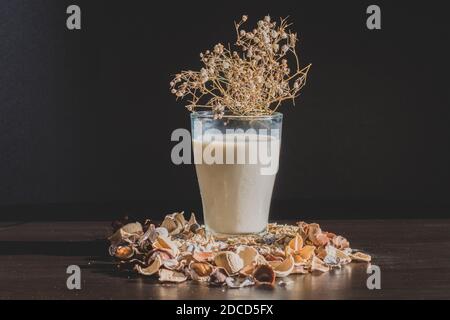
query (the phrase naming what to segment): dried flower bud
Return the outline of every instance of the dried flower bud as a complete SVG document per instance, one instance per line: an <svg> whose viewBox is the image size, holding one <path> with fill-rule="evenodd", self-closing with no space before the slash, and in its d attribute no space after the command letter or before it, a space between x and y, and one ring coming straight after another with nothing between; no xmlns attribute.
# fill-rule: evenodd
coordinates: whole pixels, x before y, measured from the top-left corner
<svg viewBox="0 0 450 320"><path fill-rule="evenodd" d="M214 46L214 52L217 54L222 54L224 49L224 46L220 43Z"/></svg>
<svg viewBox="0 0 450 320"><path fill-rule="evenodd" d="M285 45L283 45L281 49L282 53L284 54L289 50L289 46Z"/></svg>
<svg viewBox="0 0 450 320"><path fill-rule="evenodd" d="M268 15L264 17L264 21L268 23L270 23L271 19L269 15Z"/></svg>
<svg viewBox="0 0 450 320"><path fill-rule="evenodd" d="M248 16L247 15L243 15L242 17L242 21L245 22L248 20Z"/></svg>
<svg viewBox="0 0 450 320"><path fill-rule="evenodd" d="M290 45L291 47L295 47L296 41L297 39L296 34L290 34Z"/></svg>
<svg viewBox="0 0 450 320"><path fill-rule="evenodd" d="M241 36L245 36L246 34L245 30L241 30L240 33Z"/></svg>

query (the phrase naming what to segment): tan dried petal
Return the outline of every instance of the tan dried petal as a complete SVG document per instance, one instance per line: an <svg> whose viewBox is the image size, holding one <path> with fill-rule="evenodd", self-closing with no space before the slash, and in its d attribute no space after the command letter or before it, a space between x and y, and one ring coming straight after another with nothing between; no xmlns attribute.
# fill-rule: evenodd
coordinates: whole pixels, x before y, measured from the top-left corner
<svg viewBox="0 0 450 320"><path fill-rule="evenodd" d="M166 249L170 250L173 256L177 256L179 252L177 245L169 238L161 235L159 235L156 240L153 244L153 247L156 248L162 249Z"/></svg>
<svg viewBox="0 0 450 320"><path fill-rule="evenodd" d="M296 234L294 238L289 242L289 246L293 251L295 253L299 253L299 252L302 248L304 243L303 242L303 238L299 235L301 234Z"/></svg>
<svg viewBox="0 0 450 320"><path fill-rule="evenodd" d="M159 270L162 265L162 261L160 257L158 255L153 262L153 263L148 266L149 267L143 268L138 265L136 265L136 269L138 273L144 275L149 276L154 274L159 271Z"/></svg>
<svg viewBox="0 0 450 320"><path fill-rule="evenodd" d="M336 248L341 249L349 248L349 243L346 238L345 238L341 236L337 236L333 238L332 241L333 244Z"/></svg>
<svg viewBox="0 0 450 320"><path fill-rule="evenodd" d="M216 255L214 259L214 264L215 262L216 266L224 268L230 275L234 274L238 272L244 267L244 263L242 259L236 253L229 251L224 251L226 252L221 252Z"/></svg>
<svg viewBox="0 0 450 320"><path fill-rule="evenodd" d="M275 277L276 279L275 273L273 269L270 265L261 265L257 266L253 274L253 276L255 280L257 285L266 285L273 286L275 282Z"/></svg>
<svg viewBox="0 0 450 320"><path fill-rule="evenodd" d="M211 252L194 252L192 256L194 260L195 260L198 262L202 262L213 261L215 256L215 253Z"/></svg>
<svg viewBox="0 0 450 320"><path fill-rule="evenodd" d="M289 275L292 271L294 268L294 260L292 256L288 256L286 259L275 267L274 266L274 270L276 277L285 277Z"/></svg>
<svg viewBox="0 0 450 320"><path fill-rule="evenodd" d="M311 267L311 271L314 271L327 272L330 270L329 266L326 265L322 260L315 256L314 256L312 260Z"/></svg>
<svg viewBox="0 0 450 320"><path fill-rule="evenodd" d="M187 280L187 276L184 274L180 272L171 270L164 269L160 269L159 272L159 281L164 282L171 282L178 283L183 282Z"/></svg>
<svg viewBox="0 0 450 320"><path fill-rule="evenodd" d="M195 262L190 264L190 268L195 271L198 276L203 277L210 276L213 271L213 266L208 263L202 262Z"/></svg>
<svg viewBox="0 0 450 320"><path fill-rule="evenodd" d="M370 262L371 260L371 256L363 253L361 252L357 252L349 255L352 260L352 261L365 262Z"/></svg>
<svg viewBox="0 0 450 320"><path fill-rule="evenodd" d="M143 233L143 229L141 224L138 222L134 222L136 223L131 223L127 224L121 228L124 232L131 234L139 234Z"/></svg>
<svg viewBox="0 0 450 320"><path fill-rule="evenodd" d="M245 246L239 246L236 250L236 252L242 260L244 266L247 266L255 262L256 262L258 255L259 255L257 250L253 247L248 246L244 245Z"/></svg>

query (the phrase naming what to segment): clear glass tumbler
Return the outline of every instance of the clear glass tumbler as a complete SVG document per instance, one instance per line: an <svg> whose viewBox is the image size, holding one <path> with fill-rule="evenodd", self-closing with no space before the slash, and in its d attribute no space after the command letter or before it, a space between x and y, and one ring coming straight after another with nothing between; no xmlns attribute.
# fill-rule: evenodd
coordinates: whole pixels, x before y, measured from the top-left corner
<svg viewBox="0 0 450 320"><path fill-rule="evenodd" d="M194 159L202 201L204 219L207 230L218 236L227 236L262 233L266 228L269 217L270 206L276 174L278 170L282 125L282 113L276 113L265 116L239 116L226 114L220 119L214 119L213 113L209 111L191 113L191 124Z"/></svg>

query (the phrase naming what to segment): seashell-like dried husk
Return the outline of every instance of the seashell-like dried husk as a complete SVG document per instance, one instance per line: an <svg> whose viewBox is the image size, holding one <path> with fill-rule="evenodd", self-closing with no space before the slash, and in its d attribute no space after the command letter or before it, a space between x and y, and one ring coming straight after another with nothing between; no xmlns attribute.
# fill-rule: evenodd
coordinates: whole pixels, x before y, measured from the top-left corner
<svg viewBox="0 0 450 320"><path fill-rule="evenodd" d="M285 260L273 268L275 273L276 277L285 277L289 275L292 271L294 268L294 260L292 256L288 256Z"/></svg>
<svg viewBox="0 0 450 320"><path fill-rule="evenodd" d="M187 280L187 276L183 273L176 271L164 269L160 269L159 272L159 281L164 282L171 282L178 283L183 282Z"/></svg>
<svg viewBox="0 0 450 320"><path fill-rule="evenodd" d="M257 265L257 262L254 262L248 265L244 266L244 268L239 271L239 274L245 276L251 276L253 273Z"/></svg>
<svg viewBox="0 0 450 320"><path fill-rule="evenodd" d="M275 268L280 265L283 261L281 260L276 260L274 261L268 261L267 264L271 266L273 268Z"/></svg>
<svg viewBox="0 0 450 320"><path fill-rule="evenodd" d="M121 228L124 232L131 234L142 234L143 232L143 228L141 224L142 223L137 222L133 222L135 223L131 223L127 224Z"/></svg>
<svg viewBox="0 0 450 320"><path fill-rule="evenodd" d="M183 231L186 223L184 216L184 212L180 212L180 213L177 212L166 216L164 220L161 224L161 227L168 229L169 235L176 235Z"/></svg>
<svg viewBox="0 0 450 320"><path fill-rule="evenodd" d="M292 274L307 274L309 273L305 266L303 265L295 265L291 273Z"/></svg>
<svg viewBox="0 0 450 320"><path fill-rule="evenodd" d="M275 273L273 269L270 265L260 265L255 268L253 275L257 285L266 285L273 286L275 282Z"/></svg>
<svg viewBox="0 0 450 320"><path fill-rule="evenodd" d="M204 262L194 262L190 264L190 269L191 269L200 277L205 277L210 276L214 269L212 265L208 263Z"/></svg>
<svg viewBox="0 0 450 320"><path fill-rule="evenodd" d="M279 256L276 256L272 254L268 254L264 256L265 260L269 262L270 261L283 261L283 257Z"/></svg>
<svg viewBox="0 0 450 320"><path fill-rule="evenodd" d="M245 287L249 286L253 286L255 283L255 281L250 277L241 278L235 277L227 277L225 281L228 287L230 288L234 288L236 289Z"/></svg>
<svg viewBox="0 0 450 320"><path fill-rule="evenodd" d="M255 262L256 262L257 259L259 254L257 250L253 247L247 246L239 246L236 250L236 252L242 260L243 262L244 267L250 265Z"/></svg>
<svg viewBox="0 0 450 320"><path fill-rule="evenodd" d="M233 252L229 251L223 251L225 252L220 252L215 256L214 261L214 262L216 266L224 268L230 275L234 274L240 271L244 266L244 264L243 260L239 257L239 255Z"/></svg>
<svg viewBox="0 0 450 320"><path fill-rule="evenodd" d="M193 232L194 234L197 233L198 229L202 228L201 227L201 226L197 221L194 213L191 213L191 216L185 227L185 231L188 232Z"/></svg>
<svg viewBox="0 0 450 320"><path fill-rule="evenodd" d="M114 255L117 258L121 260L127 260L131 259L134 255L134 249L130 246L120 246L116 248Z"/></svg>
<svg viewBox="0 0 450 320"><path fill-rule="evenodd" d="M308 238L314 245L319 246L325 246L330 240L325 233L323 233L319 225L315 223L313 223L308 225Z"/></svg>
<svg viewBox="0 0 450 320"><path fill-rule="evenodd" d="M156 240L157 236L157 234L156 229L154 224L150 224L147 229L145 233L139 238L138 243L140 247L143 247L148 240L151 244L152 243Z"/></svg>
<svg viewBox="0 0 450 320"><path fill-rule="evenodd" d="M169 233L167 229L163 227L159 227L155 229L156 237L158 236L169 237Z"/></svg>
<svg viewBox="0 0 450 320"><path fill-rule="evenodd" d="M126 242L129 239L133 236L133 234L126 232L121 228L120 229L116 231L113 235L111 235L108 239L113 247L115 247L122 243Z"/></svg>
<svg viewBox="0 0 450 320"><path fill-rule="evenodd" d="M171 251L172 255L174 257L178 255L179 251L177 246L174 242L170 240L170 238L159 235L154 243L152 244L154 248L161 249L167 249Z"/></svg>
<svg viewBox="0 0 450 320"><path fill-rule="evenodd" d="M214 285L220 285L224 284L228 276L229 276L227 272L224 268L215 268L215 270L211 273L209 282Z"/></svg>
<svg viewBox="0 0 450 320"><path fill-rule="evenodd" d="M307 261L311 259L314 256L316 247L315 246L307 245L300 250L298 254L303 260Z"/></svg>
<svg viewBox="0 0 450 320"><path fill-rule="evenodd" d="M294 238L291 240L290 240L288 245L291 250L292 248L292 250L294 254L299 253L299 252L302 248L304 243L303 240L303 238L298 234L296 234Z"/></svg>
<svg viewBox="0 0 450 320"><path fill-rule="evenodd" d="M330 270L329 266L328 266L320 259L318 257L314 256L311 263L311 271L314 271L327 272Z"/></svg>
<svg viewBox="0 0 450 320"><path fill-rule="evenodd" d="M158 256L160 257L162 261L169 260L174 258L172 251L168 249L162 248L158 248L149 252L149 260L148 258L149 263L155 260L156 256Z"/></svg>
<svg viewBox="0 0 450 320"><path fill-rule="evenodd" d="M215 253L213 252L194 252L192 256L194 260L195 260L198 262L202 262L213 261L215 256Z"/></svg>
<svg viewBox="0 0 450 320"><path fill-rule="evenodd" d="M350 263L352 260L350 256L343 251L342 250L336 249L336 255L339 260L339 264L344 265Z"/></svg>
<svg viewBox="0 0 450 320"><path fill-rule="evenodd" d="M255 261L256 263L256 265L267 264L267 259L266 261L265 257L260 254L257 255L259 256L257 256Z"/></svg>
<svg viewBox="0 0 450 320"><path fill-rule="evenodd" d="M371 256L363 253L361 252L357 252L349 255L352 260L352 261L365 262L370 262L371 260Z"/></svg>
<svg viewBox="0 0 450 320"><path fill-rule="evenodd" d="M148 267L144 268L138 265L136 265L136 269L138 273L144 275L149 276L154 274L157 272L158 272L162 265L162 261L160 257L158 256L157 255L155 259Z"/></svg>
<svg viewBox="0 0 450 320"><path fill-rule="evenodd" d="M343 249L349 248L349 243L347 239L341 236L337 236L333 238L332 237L332 242L335 247L342 250Z"/></svg>
<svg viewBox="0 0 450 320"><path fill-rule="evenodd" d="M163 267L170 270L178 270L180 265L180 262L176 259L165 259L167 260L163 260Z"/></svg>

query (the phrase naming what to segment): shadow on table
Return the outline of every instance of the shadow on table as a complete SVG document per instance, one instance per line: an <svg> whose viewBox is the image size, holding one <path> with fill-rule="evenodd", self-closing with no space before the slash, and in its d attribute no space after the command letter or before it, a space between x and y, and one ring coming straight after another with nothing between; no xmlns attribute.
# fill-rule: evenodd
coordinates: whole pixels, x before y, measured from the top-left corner
<svg viewBox="0 0 450 320"><path fill-rule="evenodd" d="M60 256L107 256L107 252L108 244L106 240L98 239L100 240L84 241L0 241L0 256L11 255L37 255Z"/></svg>

